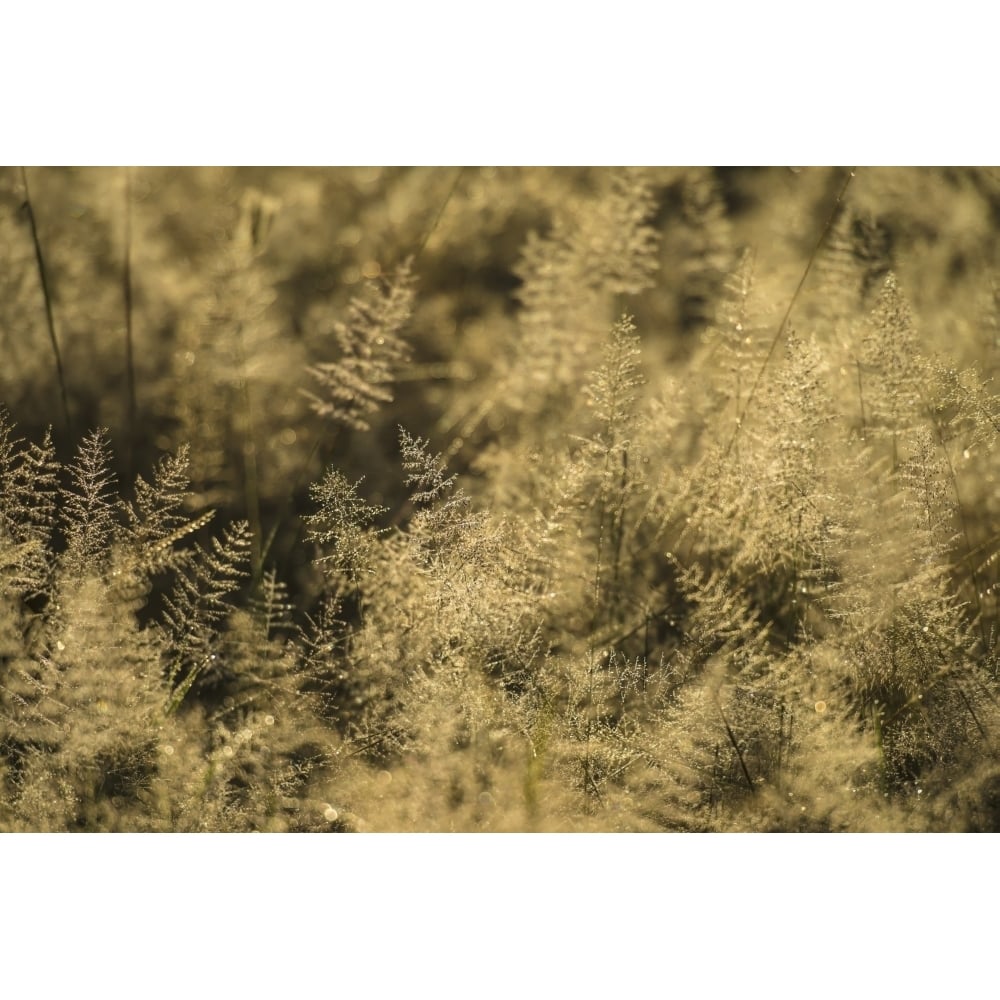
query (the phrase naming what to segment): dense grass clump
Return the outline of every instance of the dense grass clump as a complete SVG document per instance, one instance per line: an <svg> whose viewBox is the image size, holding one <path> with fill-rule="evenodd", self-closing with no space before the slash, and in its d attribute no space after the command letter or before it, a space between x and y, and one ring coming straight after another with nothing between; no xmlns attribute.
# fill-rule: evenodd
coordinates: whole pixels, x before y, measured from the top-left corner
<svg viewBox="0 0 1000 1000"><path fill-rule="evenodd" d="M759 831L998 830L999 401L991 381L999 361L1000 174L983 170L464 169L9 171L0 200L0 339L0 769L2 830L754 830Z"/></svg>

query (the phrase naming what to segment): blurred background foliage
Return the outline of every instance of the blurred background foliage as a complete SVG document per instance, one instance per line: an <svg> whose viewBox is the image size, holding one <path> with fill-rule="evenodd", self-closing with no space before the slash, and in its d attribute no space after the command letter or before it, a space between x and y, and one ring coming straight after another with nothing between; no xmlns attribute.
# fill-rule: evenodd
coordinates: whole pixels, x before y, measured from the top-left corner
<svg viewBox="0 0 1000 1000"><path fill-rule="evenodd" d="M192 443L194 505L222 507L232 518L250 515L263 538L274 532L273 558L295 560L293 513L305 510L307 487L333 459L351 482L364 475L368 497L394 511L404 499L398 471L398 425L447 448L453 469L467 472L503 425L500 412L455 434L496 385L498 359L516 349L523 267L531 233L543 237L602 199L612 172L603 168L242 168L29 168L26 172L63 363L72 429L65 426L21 171L7 167L0 186L0 398L29 440L51 425L60 455L70 455L80 434L107 426L125 482L186 441ZM862 168L797 311L796 322L804 326L827 306L822 291L841 254L863 273L852 308L870 308L885 273L894 270L916 315L926 355L941 352L990 376L998 366L997 288L1000 170L972 168ZM652 222L661 235L654 286L616 304L634 315L643 340L644 366L654 386L690 357L714 311L724 280L746 249L752 250L757 301L771 304L775 328L795 290L846 174L842 168L683 168L645 169L655 197ZM353 295L412 255L417 283L416 311L408 332L414 360L395 388L395 403L375 415L371 432L335 431L308 410L309 366L333 359L337 350L331 332ZM306 564L281 566L293 583Z"/></svg>

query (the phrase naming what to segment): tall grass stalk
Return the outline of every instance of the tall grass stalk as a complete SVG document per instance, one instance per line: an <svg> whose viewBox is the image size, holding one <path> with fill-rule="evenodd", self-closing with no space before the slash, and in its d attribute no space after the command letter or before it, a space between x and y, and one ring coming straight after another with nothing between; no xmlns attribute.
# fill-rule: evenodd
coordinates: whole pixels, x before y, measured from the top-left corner
<svg viewBox="0 0 1000 1000"><path fill-rule="evenodd" d="M56 369L57 379L68 438L73 439L73 427L68 400L67 388L62 358L56 331L52 306L52 299L42 247L38 233L35 214L32 203L26 167L20 166L20 173L25 196L24 207L28 218L43 297L47 326Z"/></svg>

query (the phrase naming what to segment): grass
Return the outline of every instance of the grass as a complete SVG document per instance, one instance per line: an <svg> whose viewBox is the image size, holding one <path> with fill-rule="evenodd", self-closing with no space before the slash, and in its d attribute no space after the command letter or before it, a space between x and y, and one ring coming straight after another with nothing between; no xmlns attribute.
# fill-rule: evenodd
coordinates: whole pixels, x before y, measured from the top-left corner
<svg viewBox="0 0 1000 1000"><path fill-rule="evenodd" d="M992 830L997 721L996 433L995 230L952 226L1000 206L1000 184L990 171L596 169L41 171L10 175L2 330L11 363L0 376L6 407L0 442L0 827L11 830ZM66 424L46 431L57 394Z"/></svg>

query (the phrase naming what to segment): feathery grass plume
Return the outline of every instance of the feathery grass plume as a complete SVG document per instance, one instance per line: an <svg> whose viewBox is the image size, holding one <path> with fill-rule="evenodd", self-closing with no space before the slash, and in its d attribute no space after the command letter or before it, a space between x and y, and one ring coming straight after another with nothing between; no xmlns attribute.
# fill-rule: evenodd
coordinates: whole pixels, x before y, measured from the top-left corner
<svg viewBox="0 0 1000 1000"><path fill-rule="evenodd" d="M164 597L163 627L167 643L169 661L168 680L172 690L168 705L168 714L177 709L200 675L211 670L217 659L214 644L220 627L231 609L229 595L238 590L247 573L245 567L249 560L250 546L249 525L245 522L237 522L224 530L222 538L214 537L208 550L196 544L179 569L171 594Z"/></svg>
<svg viewBox="0 0 1000 1000"><path fill-rule="evenodd" d="M715 830L832 832L903 829L906 822L884 795L878 749L870 734L863 731L837 687L843 669L837 651L816 636L802 636L803 642L773 662L758 684L748 687L730 710L733 730L747 740L743 750L751 773L759 776L753 800L742 799L750 808L733 808L740 800L720 793L721 759L713 762L713 778L716 783L708 823Z"/></svg>
<svg viewBox="0 0 1000 1000"><path fill-rule="evenodd" d="M756 311L753 295L754 255L751 249L745 249L735 267L725 277L713 320L701 335L705 349L698 362L711 380L708 386L708 398L734 422L743 414L751 384L752 362L760 360L764 333Z"/></svg>
<svg viewBox="0 0 1000 1000"><path fill-rule="evenodd" d="M309 679L310 690L316 694L316 713L332 727L338 727L344 705L352 710L363 704L363 696L355 688L356 677L351 670L351 625L341 616L341 603L334 597L325 597L314 614L306 614L304 625L299 626L296 637L301 667Z"/></svg>
<svg viewBox="0 0 1000 1000"><path fill-rule="evenodd" d="M355 640L365 623L367 604L378 599L377 568L384 555L380 545L385 532L375 527L375 523L388 509L367 503L357 492L362 480L352 484L336 469L329 468L321 481L310 486L310 496L319 509L306 517L307 537L316 547L314 562L323 572L325 586L317 617L309 619L308 628L300 631L304 672L318 700L317 712L331 721L351 717L371 693L369 670L354 661Z"/></svg>
<svg viewBox="0 0 1000 1000"><path fill-rule="evenodd" d="M574 196L554 205L552 226L544 236L530 233L515 272L521 280L516 332L508 353L494 360L496 389L457 424L462 441L481 440L473 465L494 487L493 497L518 516L537 518L553 497L545 479L538 476L539 470L561 462L567 439L587 417L587 397L580 391L621 305L620 297L637 294L650 286L658 266L658 235L651 221L657 205L652 180L644 170L599 173L596 193Z"/></svg>
<svg viewBox="0 0 1000 1000"><path fill-rule="evenodd" d="M392 684L395 666L391 656L381 654L383 638L371 625L369 610L374 607L376 619L381 620L376 608L386 598L382 591L383 562L394 565L394 554L386 551L385 531L374 526L386 509L369 503L357 493L361 480L352 484L337 469L329 468L320 482L313 484L309 493L319 509L306 517L308 539L315 545L314 563L322 570L325 584L318 612L299 633L304 669L311 690L317 694L319 714L346 735L355 735L379 716L380 706ZM388 736L382 731L365 738L377 755ZM393 632L391 621L382 626Z"/></svg>
<svg viewBox="0 0 1000 1000"><path fill-rule="evenodd" d="M882 779L890 792L924 775L930 767L951 765L962 747L988 739L984 719L992 699L975 664L975 640L968 614L956 596L949 566L953 500L949 479L929 429L909 436L917 446L891 473L888 456L874 464L863 454L849 483L853 504L838 562L842 582L829 596L830 614L839 625L836 640L845 668L845 689L858 716L864 721L880 750Z"/></svg>
<svg viewBox="0 0 1000 1000"><path fill-rule="evenodd" d="M473 512L471 499L465 491L457 486L457 475L448 475L444 458L441 454L431 455L426 440L411 436L402 426L399 431L401 453L406 485L411 488L410 501L414 509L407 534L417 558L429 568L465 542L474 541L486 518L483 512Z"/></svg>
<svg viewBox="0 0 1000 1000"><path fill-rule="evenodd" d="M919 552L923 563L946 565L956 538L955 530L957 523L956 499L948 466L932 428L925 426L914 431L909 442L909 453L900 464L897 472L903 508L915 534L912 538L915 550Z"/></svg>
<svg viewBox="0 0 1000 1000"><path fill-rule="evenodd" d="M786 343L786 357L764 390L768 399L751 413L740 448L726 456L712 444L686 471L692 482L685 502L688 514L670 548L687 552L684 563L672 556L676 596L670 614L681 623L683 640L672 653L666 703L660 715L670 735L659 735L647 753L657 763L649 773L673 802L674 824L685 808L691 812L688 822L711 824L751 808L742 800L778 775L788 751L787 721L795 701L795 683L780 664L804 637L799 602L815 580L830 579L832 534L822 468L824 429L831 419L831 404L824 390L819 350L792 337ZM755 362L749 359L744 370L752 372ZM724 407L715 419L726 420Z"/></svg>
<svg viewBox="0 0 1000 1000"><path fill-rule="evenodd" d="M990 735L984 721L993 715L993 697L978 678L972 655L974 642L959 606L938 586L937 600L930 591L935 582L925 576L919 582L920 593L903 594L888 621L851 638L846 645L854 667L852 680L859 710L869 722L882 757L883 780L890 791L925 775L933 767L948 768L973 745L991 750Z"/></svg>
<svg viewBox="0 0 1000 1000"><path fill-rule="evenodd" d="M277 577L276 571L268 569L250 592L246 608L231 612L228 628L219 646L231 679L215 719L230 719L234 712L257 710L284 715L285 721L294 716L306 717L309 698L303 691L304 674L300 669L298 650L295 644L296 627L293 618L295 607L290 598L287 585Z"/></svg>
<svg viewBox="0 0 1000 1000"><path fill-rule="evenodd" d="M141 796L155 770L157 731L164 710L160 650L153 636L140 628L129 608L113 598L105 581L93 576L61 590L60 603L47 623L48 649L36 659L37 681L43 686L33 712L24 721L37 726L44 743L34 744L41 751L25 774L26 783L38 781L43 789L55 780L60 787L72 789L72 796L62 800L63 818L50 817L54 828L122 829L116 814L140 811ZM63 734L53 731L53 725L62 726Z"/></svg>
<svg viewBox="0 0 1000 1000"><path fill-rule="evenodd" d="M410 358L410 348L402 336L413 312L415 285L410 260L406 260L396 270L392 278L382 284L371 283L365 295L353 298L348 306L346 320L336 322L333 332L341 357L336 361L318 363L307 370L319 386L320 394L301 390L310 401L311 409L318 415L359 431L369 430L371 414L393 399L391 388L401 366Z"/></svg>
<svg viewBox="0 0 1000 1000"><path fill-rule="evenodd" d="M584 491L583 502L593 506L596 536L593 570L593 608L592 631L609 620L621 620L624 614L619 589L629 581L621 579L628 570L622 565L626 554L626 539L632 528L626 521L629 510L642 486L637 469L641 469L641 455L636 453L636 406L639 388L644 382L639 370L640 346L632 318L624 315L612 328L605 350L604 364L593 375L585 391L593 416L594 437L581 440L581 453L577 460L586 468L581 484Z"/></svg>
<svg viewBox="0 0 1000 1000"><path fill-rule="evenodd" d="M380 532L372 526L388 509L384 507L368 504L357 492L362 480L350 484L339 470L329 468L321 481L310 486L310 496L319 509L305 518L308 527L307 538L319 547L320 552L315 561L324 571L334 593L356 591L360 586L362 577L370 575L377 541Z"/></svg>
<svg viewBox="0 0 1000 1000"><path fill-rule="evenodd" d="M525 829L527 825L519 781L526 753L522 738L505 726L502 702L497 698L490 682L480 671L457 668L441 662L432 673L417 671L410 674L405 691L406 740L399 747L399 757L387 767L372 769L356 754L339 767L329 795L352 811L363 815L371 830L475 831Z"/></svg>
<svg viewBox="0 0 1000 1000"><path fill-rule="evenodd" d="M636 295L651 286L659 267L657 257L659 238L650 221L655 212L656 204L650 182L639 169L613 171L609 177L606 192L594 204L591 211L582 215L569 235L570 248L582 276L588 285L601 292L615 296Z"/></svg>
<svg viewBox="0 0 1000 1000"><path fill-rule="evenodd" d="M161 459L154 471L152 483L148 483L140 476L135 477L135 501L123 503L127 536L136 546L158 548L168 538L189 521L182 512L190 489L188 474L190 459L190 446L186 444L180 447L175 455L168 455Z"/></svg>
<svg viewBox="0 0 1000 1000"><path fill-rule="evenodd" d="M279 636L289 634L295 629L292 614L295 609L290 597L287 585L277 577L276 571L272 569L265 572L257 588L250 601L250 605L253 621L261 640L265 643L275 641Z"/></svg>
<svg viewBox="0 0 1000 1000"><path fill-rule="evenodd" d="M530 743L542 738L551 748L544 769L536 757L528 773L560 781L572 792L564 808L589 815L618 816L626 828L632 819L608 810L624 809L629 777L635 768L649 764L646 699L658 682L661 670L648 664L650 552L642 521L641 500L646 489L642 444L649 432L640 413L640 345L631 318L625 317L613 325L605 347L604 364L591 375L583 390L591 411L576 425L590 436L572 436L564 445L542 508L536 539L528 548L538 553L539 589L547 597L536 612L544 614L547 642L560 650L542 659L517 701L529 715L520 725ZM640 698L629 680L643 678Z"/></svg>
<svg viewBox="0 0 1000 1000"><path fill-rule="evenodd" d="M614 172L608 179L607 188L596 199L556 218L549 234L543 237L533 234L527 240L517 272L523 283L517 297L523 306L519 318L521 333L518 354L501 399L516 409L534 413L551 404L571 386L578 385L604 326L603 318L621 295L633 295L650 286L657 269L658 234L649 223L655 205L651 187L640 171Z"/></svg>
<svg viewBox="0 0 1000 1000"><path fill-rule="evenodd" d="M114 489L109 442L100 430L87 435L68 468L68 483L57 487L58 465L45 448L17 448L5 418L0 439L0 474L4 481L5 515L18 514L19 531L32 550L15 579L22 600L6 600L0 610L0 750L5 778L1 796L3 823L17 829L154 829L198 826L189 813L207 806L204 792L191 791L188 778L174 780L160 766L184 741L185 727L170 718L201 673L214 666L221 653L239 647L235 637L227 648L220 626L232 608L227 598L238 586L248 547L246 524L237 524L206 549L173 550L173 545L205 524L206 517L190 520L180 514L187 490L187 452L161 460L149 484L138 478L134 500L121 500ZM294 684L280 675L293 672L287 655L278 666L256 670L257 691L288 711ZM145 602L155 577L168 570L175 575L174 593L164 596L164 625L142 626L135 615ZM232 792L221 788L212 822L227 830L252 823L225 805ZM59 497L65 551L56 559L51 534ZM257 792L273 786L272 773L264 768ZM278 589L273 585L267 620L272 626ZM267 645L255 638L246 645L258 653ZM49 600L31 612L29 603L44 595Z"/></svg>
<svg viewBox="0 0 1000 1000"><path fill-rule="evenodd" d="M595 371L585 391L594 413L594 421L599 430L599 438L595 443L604 458L612 451L627 447L627 437L638 395L636 390L645 382L639 373L640 344L633 318L626 315L614 324L604 351L604 365Z"/></svg>
<svg viewBox="0 0 1000 1000"><path fill-rule="evenodd" d="M644 381L640 368L640 344L631 318L625 316L612 326L604 345L604 364L590 375L580 394L586 405L572 429L577 430L534 450L520 472L525 488L520 494L507 498L506 509L518 516L521 544L537 594L545 596L538 605L551 635L580 637L608 631L609 626L635 614L646 581L641 566L647 559L638 530L643 514L641 502L647 488L643 447L644 415L640 415L640 389Z"/></svg>
<svg viewBox="0 0 1000 1000"><path fill-rule="evenodd" d="M129 605L136 614L146 605L157 578L164 579L166 574L178 571L190 557L190 552L174 546L206 526L213 519L214 511L209 510L191 519L181 513L190 493L188 478L188 447L182 446L176 454L163 457L157 465L150 483L137 475L133 500L121 499L117 505L118 519L106 577L110 599Z"/></svg>
<svg viewBox="0 0 1000 1000"><path fill-rule="evenodd" d="M693 379L683 380L674 374L657 380L659 391L647 403L646 412L637 427L637 440L648 489L645 502L638 514L638 523L644 530L645 544L649 552L662 553L666 537L671 537L678 518L684 509L690 478L688 471L698 448L701 429L691 426L696 422L692 417L696 399L700 396L702 387Z"/></svg>
<svg viewBox="0 0 1000 1000"><path fill-rule="evenodd" d="M191 519L184 513L191 491L188 475L190 449L184 444L175 455L164 456L155 468L152 480L149 484L140 476L136 477L133 500L119 502L122 523L116 534L118 541L112 573L122 578L123 584L130 579L137 583L144 581L147 585L153 575L178 568L187 557L183 550L174 549L175 545L205 527L214 517L214 511L208 510Z"/></svg>
<svg viewBox="0 0 1000 1000"><path fill-rule="evenodd" d="M898 462L900 437L923 421L925 415L921 388L925 380L915 325L910 307L899 288L894 274L890 272L885 280L877 301L869 316L867 333L861 342L859 357L859 380L863 382L863 407L866 435L890 440L894 467Z"/></svg>
<svg viewBox="0 0 1000 1000"><path fill-rule="evenodd" d="M0 408L0 553L0 577L3 593L15 595L20 599L31 600L46 592L53 571L52 534L55 527L58 503L58 470L51 435L48 431L41 445L28 444L13 438L14 428L5 409Z"/></svg>
<svg viewBox="0 0 1000 1000"><path fill-rule="evenodd" d="M62 504L61 517L63 530L67 540L67 550L64 557L67 574L77 576L85 571L103 567L109 555L109 545L115 532L117 492L113 490L116 478L112 470L112 457L106 429L97 429L88 434L78 448L77 456L69 467L70 485L60 490Z"/></svg>
<svg viewBox="0 0 1000 1000"><path fill-rule="evenodd" d="M997 628L997 545L996 520L1000 510L1000 501L993 486L1000 471L1000 398L975 370L963 370L938 359L929 362L929 376L933 383L925 390L931 398L929 406L941 456L947 465L957 518L962 537L961 568L956 567L956 576L971 592L971 600L977 611L984 645L990 646L988 635Z"/></svg>
<svg viewBox="0 0 1000 1000"><path fill-rule="evenodd" d="M25 606L13 612L18 644L9 649L0 679L0 728L9 781L4 793L13 816L37 829L125 829L155 766L156 724L162 716L163 696L159 649L152 634L140 629L129 602L121 599L111 573L115 542L121 532L109 444L100 430L85 437L68 469L69 483L56 488L58 468L48 445L22 451L16 467L5 461L9 503L33 505L21 518L37 558L27 568L52 567L30 581L33 591L42 583L48 601L28 620ZM57 495L62 501L61 521L67 547L57 561L52 552L52 526ZM21 592L32 602L42 594Z"/></svg>
<svg viewBox="0 0 1000 1000"><path fill-rule="evenodd" d="M949 408L953 414L949 422L951 433L962 435L962 444L965 451L981 447L992 447L1000 437L1000 397L991 387L992 382L984 382L976 369L960 371L952 366L937 364L936 373L943 388L941 408Z"/></svg>
<svg viewBox="0 0 1000 1000"><path fill-rule="evenodd" d="M416 709L436 696L442 708L465 690L489 690L496 704L481 708L487 715L497 712L504 686L517 687L528 682L538 647L535 595L511 525L483 510L477 510L445 466L441 456L429 453L426 442L400 430L405 477L412 490L413 512L404 529L378 540L366 589L364 615L358 624L340 636L336 624L326 630L333 663L339 659L343 673L340 723L349 739L352 754L382 767L400 765L420 752L426 736ZM480 678L465 687L454 683L458 675L472 672Z"/></svg>
<svg viewBox="0 0 1000 1000"><path fill-rule="evenodd" d="M419 617L424 618L434 660L443 649L456 651L454 655L491 668L499 662L522 659L517 653L526 634L534 635L538 597L533 576L518 548L519 534L516 525L486 509L477 509L454 475L449 475L441 455L431 455L424 440L413 437L401 428L400 433L403 466L415 510L400 541L406 553L404 564L410 567L427 588L428 604ZM391 565L386 567L394 577L396 570Z"/></svg>
<svg viewBox="0 0 1000 1000"><path fill-rule="evenodd" d="M856 320L858 311L862 303L862 287L864 279L861 267L855 256L852 231L854 222L853 208L849 205L843 205L837 212L825 244L820 253L816 266L817 276L814 300L817 313L824 325L835 335L841 335Z"/></svg>
<svg viewBox="0 0 1000 1000"><path fill-rule="evenodd" d="M789 638L794 635L810 610L817 614L816 601L836 579L835 555L841 520L841 504L831 491L828 472L836 453L830 442L830 429L836 418L823 355L815 342L805 343L791 333L786 342L785 356L765 390L759 417L747 430L744 445L753 454L755 511L752 525L746 533L741 565L748 575L758 575L761 605L775 622L783 622Z"/></svg>
<svg viewBox="0 0 1000 1000"><path fill-rule="evenodd" d="M336 755L336 733L324 722L323 695L298 644L287 587L268 569L252 591L246 609L234 609L216 646L223 668L207 719L212 733L206 749L212 765L212 794L220 798L224 821L235 828L276 831L310 829L312 821L303 809L310 783L328 768Z"/></svg>

